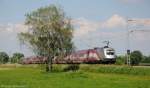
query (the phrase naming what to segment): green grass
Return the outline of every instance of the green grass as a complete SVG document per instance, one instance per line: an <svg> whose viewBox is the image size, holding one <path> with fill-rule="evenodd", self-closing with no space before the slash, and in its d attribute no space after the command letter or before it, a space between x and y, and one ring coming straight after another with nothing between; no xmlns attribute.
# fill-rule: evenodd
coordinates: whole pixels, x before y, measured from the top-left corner
<svg viewBox="0 0 150 88"><path fill-rule="evenodd" d="M60 72L47 73L42 70L39 67L35 66L17 66L19 67L13 66L15 67L6 66L0 67L0 88L150 88L150 75L148 74L135 74L128 75L128 73L123 73L122 75L119 71L119 75L118 73L115 73L115 71L111 72L109 71L113 68L110 69L111 66L96 65L83 65L79 66L81 67L79 71L73 72L72 71L66 72L58 71ZM146 69L149 74L149 72L150 68L148 68L143 70L145 73ZM104 71L100 71L98 70L102 68L102 69L106 69L105 73ZM54 67L61 67L61 68L66 67L63 65L62 67L58 65ZM142 71L141 68L139 68L135 67L136 70L139 69ZM120 67L116 66L112 66L114 68ZM94 67L98 69L94 70Z"/></svg>
<svg viewBox="0 0 150 88"><path fill-rule="evenodd" d="M105 73L109 73L120 74L135 75L145 75L150 76L150 67L139 66L135 67L136 66L132 67L134 66L126 66L120 65L122 66L117 65L119 66L115 65L81 65L80 68L81 70L90 72Z"/></svg>

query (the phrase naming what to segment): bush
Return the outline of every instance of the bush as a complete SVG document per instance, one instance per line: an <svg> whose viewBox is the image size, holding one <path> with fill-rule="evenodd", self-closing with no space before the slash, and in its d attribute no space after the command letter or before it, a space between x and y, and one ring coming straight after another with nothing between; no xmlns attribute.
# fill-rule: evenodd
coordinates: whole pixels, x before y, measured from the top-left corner
<svg viewBox="0 0 150 88"><path fill-rule="evenodd" d="M117 56L116 61L116 63L114 64L121 65L125 64L125 58L126 60L125 56Z"/></svg>
<svg viewBox="0 0 150 88"><path fill-rule="evenodd" d="M64 71L75 71L79 70L79 64L69 64L65 69L64 67Z"/></svg>
<svg viewBox="0 0 150 88"><path fill-rule="evenodd" d="M55 72L53 73L58 72L64 72L71 71L75 71L79 70L79 64L53 64L52 72ZM45 66L46 68L46 64L43 64L39 65L39 66L42 71L45 71L46 70Z"/></svg>
<svg viewBox="0 0 150 88"><path fill-rule="evenodd" d="M139 51L133 51L130 56L131 60L131 65L137 65L142 61L143 57L142 53Z"/></svg>
<svg viewBox="0 0 150 88"><path fill-rule="evenodd" d="M53 68L52 71L55 72L64 72L64 68L66 68L66 66L65 65L56 64L52 66L54 67Z"/></svg>

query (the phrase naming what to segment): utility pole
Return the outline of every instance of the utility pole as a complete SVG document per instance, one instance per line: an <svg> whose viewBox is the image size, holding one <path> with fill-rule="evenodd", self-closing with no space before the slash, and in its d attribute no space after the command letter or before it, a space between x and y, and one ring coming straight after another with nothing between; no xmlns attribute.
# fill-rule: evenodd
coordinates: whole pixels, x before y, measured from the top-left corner
<svg viewBox="0 0 150 88"><path fill-rule="evenodd" d="M127 20L127 57L126 61L128 66L130 66L131 62L130 57L130 33L129 26L129 22L133 20Z"/></svg>
<svg viewBox="0 0 150 88"><path fill-rule="evenodd" d="M142 24L147 23L145 22L150 22L150 20L140 20L136 19L138 20L134 19L127 19L127 44L128 42L127 47L127 65L131 66L129 65L131 65L130 54L131 50L130 52L130 33L137 32L150 32L150 30L129 30L129 22L136 24ZM136 26L137 26L138 25L136 25Z"/></svg>

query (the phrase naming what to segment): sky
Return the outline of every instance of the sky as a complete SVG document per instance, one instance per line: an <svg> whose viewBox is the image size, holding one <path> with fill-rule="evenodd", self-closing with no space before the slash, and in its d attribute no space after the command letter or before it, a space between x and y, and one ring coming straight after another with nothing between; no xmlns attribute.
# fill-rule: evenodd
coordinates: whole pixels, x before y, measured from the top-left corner
<svg viewBox="0 0 150 88"><path fill-rule="evenodd" d="M149 12L150 4L150 0L0 0L0 51L4 51L11 55L16 52L21 52L25 54L25 56L29 56L33 55L32 51L28 47L21 44L20 43L17 37L18 33L27 31L28 27L24 24L25 18L25 14L33 11L41 7L44 7L53 4L60 6L65 11L66 15L72 18L71 22L74 27L74 31L73 36L74 34L73 42L74 42L77 49L78 50L87 49L95 47L102 47L105 45L102 41L110 41L110 46L114 48L116 51L117 55L124 54L126 53L126 49L136 50L140 50L141 51L146 55L150 55L150 46L149 48L150 42L150 10ZM129 37L127 37L127 30L129 30ZM145 31L140 31L140 30L144 30Z"/></svg>

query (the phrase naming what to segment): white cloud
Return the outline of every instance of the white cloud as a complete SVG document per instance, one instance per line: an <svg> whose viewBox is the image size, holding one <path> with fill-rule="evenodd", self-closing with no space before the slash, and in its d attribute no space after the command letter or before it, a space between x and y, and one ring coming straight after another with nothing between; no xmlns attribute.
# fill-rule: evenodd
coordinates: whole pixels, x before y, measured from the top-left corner
<svg viewBox="0 0 150 88"><path fill-rule="evenodd" d="M72 20L72 24L75 26L74 36L82 36L83 34L83 36L93 31L95 31L100 27L100 23L92 21L90 21L84 18L80 18Z"/></svg>
<svg viewBox="0 0 150 88"><path fill-rule="evenodd" d="M124 18L116 14L114 15L107 20L105 21L91 21L84 18L73 19L71 22L72 22L72 23L75 27L74 36L84 36L90 34L91 32L95 32L95 31L107 28L108 29L109 27L109 29L117 27L121 27L125 25L126 23ZM0 30L1 32L12 33L17 33L24 32L28 31L28 27L25 25L21 23L15 24L9 23L7 24L1 24L0 26Z"/></svg>
<svg viewBox="0 0 150 88"><path fill-rule="evenodd" d="M72 23L75 27L74 36L77 37L77 36L80 37L84 36L89 35L93 32L94 32L105 29L106 30L111 29L115 30L113 29L118 29L118 27L121 31L124 28L125 29L127 25L127 21L125 18L119 15L115 14L113 15L108 19L104 21L91 21L84 18L73 19L72 22ZM150 26L150 20L149 18L147 19L130 19L133 21L128 21L129 22L128 25L129 23L131 27L132 25L132 28L138 26L136 27L143 25L142 28L147 28L145 27L149 28Z"/></svg>
<svg viewBox="0 0 150 88"><path fill-rule="evenodd" d="M101 21L95 22L97 21L91 21L84 18L80 18L72 20L72 24L76 27L75 28L74 36L84 36L90 34L90 33L101 29L108 28L106 29L110 28L109 29L117 27L124 27L126 25L126 21L125 18L122 17L116 14L114 15L107 20L105 21Z"/></svg>
<svg viewBox="0 0 150 88"><path fill-rule="evenodd" d="M28 26L27 26L23 24L15 24L15 26L14 31L16 28L16 32L19 32L17 33L22 32L27 32L28 30Z"/></svg>
<svg viewBox="0 0 150 88"><path fill-rule="evenodd" d="M20 23L16 24L9 23L7 24L1 24L0 26L0 30L1 32L14 33L27 32L28 31L28 27L25 25Z"/></svg>
<svg viewBox="0 0 150 88"><path fill-rule="evenodd" d="M105 21L107 22L103 22L103 26L106 28L113 28L118 27L122 27L126 25L126 19L116 14L114 15L110 18L107 20Z"/></svg>
<svg viewBox="0 0 150 88"><path fill-rule="evenodd" d="M0 50L3 51L4 51L11 55L15 52L20 52L24 53L26 56L34 55L33 54L28 48L24 46L20 46L20 44L17 37L17 34L21 32L26 32L28 31L28 27L21 23L16 24L10 23L6 24L0 24ZM25 47L26 48L21 48L21 47Z"/></svg>

